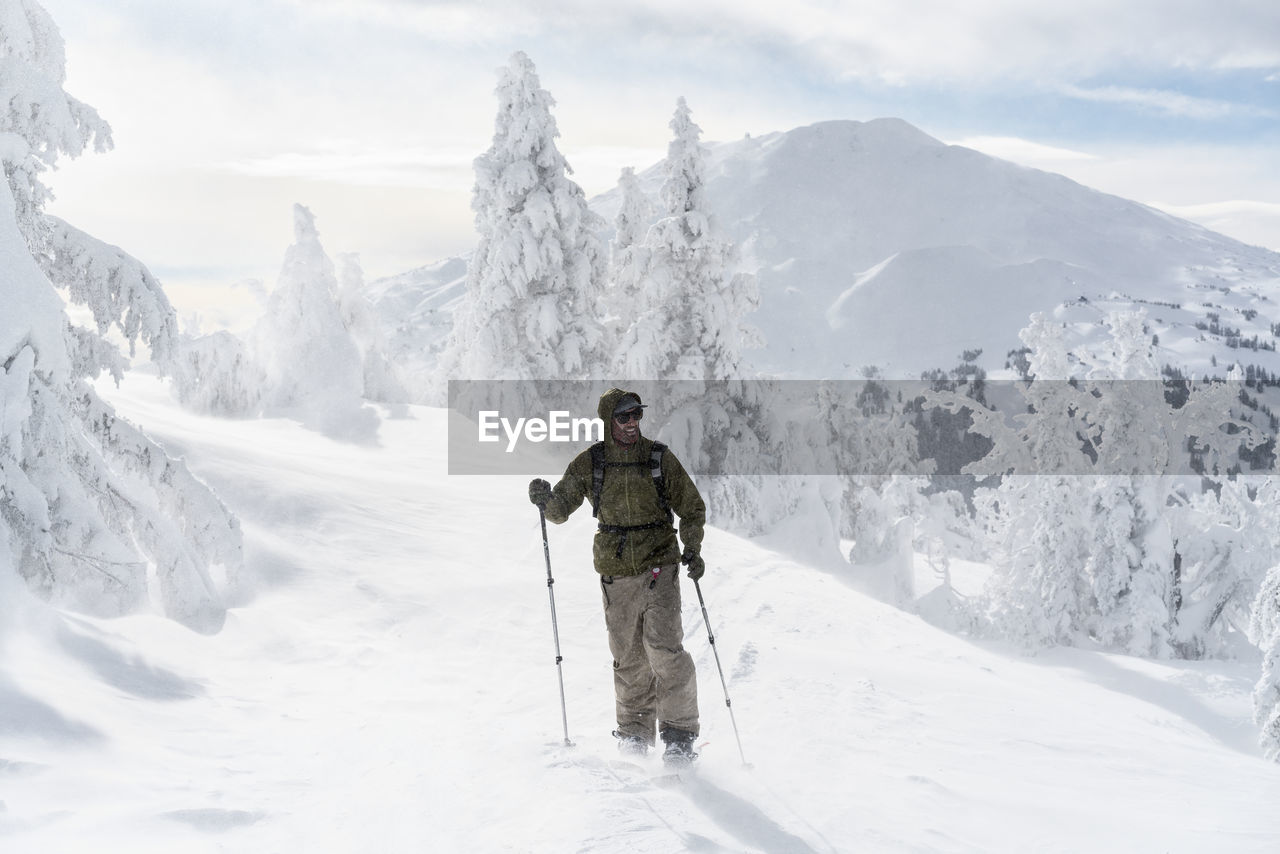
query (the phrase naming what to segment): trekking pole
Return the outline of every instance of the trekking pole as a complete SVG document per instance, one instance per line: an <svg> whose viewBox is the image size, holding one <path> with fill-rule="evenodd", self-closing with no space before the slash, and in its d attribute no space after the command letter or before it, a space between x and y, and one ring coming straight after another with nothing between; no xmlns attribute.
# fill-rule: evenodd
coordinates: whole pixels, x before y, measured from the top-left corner
<svg viewBox="0 0 1280 854"><path fill-rule="evenodd" d="M703 617L708 633L710 643L716 663L725 696L726 704L734 731L739 751L744 767L749 768L752 767L745 758L739 733L734 716L725 678L716 647L714 635L712 631L705 603L698 580L694 579L694 583Z"/></svg>
<svg viewBox="0 0 1280 854"><path fill-rule="evenodd" d="M547 573L547 585L549 596L553 629L553 636L555 645L556 661L562 710L562 719L564 730L564 745L568 747L574 746L568 736L567 713L561 663L563 659L560 651L554 594L554 579L552 574L545 514L545 509L539 505L539 511Z"/></svg>

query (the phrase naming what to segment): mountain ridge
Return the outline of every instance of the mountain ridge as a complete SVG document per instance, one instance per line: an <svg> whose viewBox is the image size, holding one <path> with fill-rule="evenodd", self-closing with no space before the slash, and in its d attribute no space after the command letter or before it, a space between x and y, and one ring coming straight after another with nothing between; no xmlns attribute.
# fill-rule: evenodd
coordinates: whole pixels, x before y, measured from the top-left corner
<svg viewBox="0 0 1280 854"><path fill-rule="evenodd" d="M1206 371L1232 348L1223 336L1203 335L1211 314L1236 316L1229 328L1269 342L1280 316L1280 254L1246 244L1142 204L1089 188L1068 178L942 142L899 118L834 120L732 142L707 144L706 193L720 226L742 249L743 267L757 273L762 306L750 319L764 332L767 348L746 354L756 370L776 375L811 378L858 376L867 365L889 377L917 377L921 371L953 364L962 350L983 349L982 365L990 370L1002 369L1007 352L1020 346L1017 335L1034 311L1055 312L1086 347L1101 313L1142 303L1163 306L1162 316L1150 318L1154 334L1180 342L1166 360L1193 371ZM617 187L592 199L591 206L611 224L620 199ZM638 175L641 186L655 198L664 176L661 161ZM422 279L422 299L441 311L442 284L436 276ZM398 308L382 312L404 325L403 299L415 279L402 275ZM459 282L447 290L452 299L463 293ZM1205 347L1188 346L1198 336Z"/></svg>

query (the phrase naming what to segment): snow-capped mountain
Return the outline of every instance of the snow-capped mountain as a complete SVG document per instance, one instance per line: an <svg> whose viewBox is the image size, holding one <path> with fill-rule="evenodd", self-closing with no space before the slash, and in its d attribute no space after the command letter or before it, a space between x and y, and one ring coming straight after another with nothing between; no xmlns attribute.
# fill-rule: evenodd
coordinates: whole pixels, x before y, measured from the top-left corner
<svg viewBox="0 0 1280 854"><path fill-rule="evenodd" d="M1140 204L1093 190L1058 175L1024 167L965 148L944 144L899 119L834 121L708 147L708 196L722 226L742 247L744 264L758 273L762 307L752 319L769 344L750 356L760 370L798 377L855 377L865 365L877 365L889 376L915 376L924 369L953 366L962 350L982 348L984 367L1000 369L1032 312L1055 310L1086 339L1108 307L1147 302L1153 331L1160 336L1163 361L1201 373L1238 357L1235 346L1273 343L1271 324L1280 321L1280 254L1245 244ZM461 294L462 258L375 283L380 311L421 352L441 332L451 301ZM615 189L594 199L591 206L611 223L620 199ZM641 174L641 185L655 196L664 176L661 162ZM1272 352L1242 358L1280 371ZM412 331L403 321L424 314L430 325Z"/></svg>
<svg viewBox="0 0 1280 854"><path fill-rule="evenodd" d="M881 365L891 374L911 375L929 367L950 367L963 349L984 348L987 366L999 366L1031 313L1079 300L1145 300L1184 305L1208 301L1206 291L1230 287L1255 288L1254 299L1280 284L1280 255L1248 246L1134 202L1094 191L1060 176L1019 166L961 147L944 145L901 120L885 119L868 122L828 122L757 140L743 140L722 154L708 191L731 234L754 252L763 302L756 321L772 345L759 361L766 369L840 375L866 364ZM1163 317L1164 324L1194 325L1194 314Z"/></svg>

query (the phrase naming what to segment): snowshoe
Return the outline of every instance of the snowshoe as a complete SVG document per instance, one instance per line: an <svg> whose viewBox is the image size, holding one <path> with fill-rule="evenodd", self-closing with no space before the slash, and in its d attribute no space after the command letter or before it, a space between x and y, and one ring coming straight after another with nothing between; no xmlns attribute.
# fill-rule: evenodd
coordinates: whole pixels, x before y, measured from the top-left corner
<svg viewBox="0 0 1280 854"><path fill-rule="evenodd" d="M627 756L642 756L647 755L651 746L649 742L640 736L625 734L618 731L613 731L612 735L618 739L618 745L620 753Z"/></svg>
<svg viewBox="0 0 1280 854"><path fill-rule="evenodd" d="M688 731L673 729L666 729L663 733L663 739L666 745L663 756L664 765L675 767L686 767L692 764L698 755L693 749L693 744L696 738L696 734Z"/></svg>

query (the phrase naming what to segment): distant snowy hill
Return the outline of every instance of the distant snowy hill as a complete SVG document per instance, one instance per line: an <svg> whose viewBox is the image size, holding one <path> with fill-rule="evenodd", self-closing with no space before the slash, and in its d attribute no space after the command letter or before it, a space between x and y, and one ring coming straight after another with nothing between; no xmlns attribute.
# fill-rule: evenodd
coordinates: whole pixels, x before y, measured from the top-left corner
<svg viewBox="0 0 1280 854"><path fill-rule="evenodd" d="M428 374L452 326L453 311L463 294L468 258L461 257L448 259L394 276L377 280L369 285L366 292L373 304L387 343L387 357L402 367L411 388L421 389L428 380Z"/></svg>
<svg viewBox="0 0 1280 854"><path fill-rule="evenodd" d="M752 320L765 334L769 347L751 356L761 370L799 377L856 376L864 365L879 365L888 376L915 376L925 368L953 366L962 350L983 348L985 367L1000 369L1032 312L1056 310L1086 338L1108 307L1146 302L1166 362L1199 372L1235 358L1236 344L1273 345L1272 324L1280 321L1280 254L1247 245L1143 205L1089 189L1061 176L1012 164L962 147L946 145L899 119L830 122L709 147L708 194L723 226L741 245L746 265L757 270L763 304ZM439 333L465 272L461 259L375 283L380 310L419 350ZM592 206L611 223L619 201L616 189L593 200ZM641 184L655 196L662 179L661 163L641 174ZM1240 360L1280 370L1272 352Z"/></svg>

